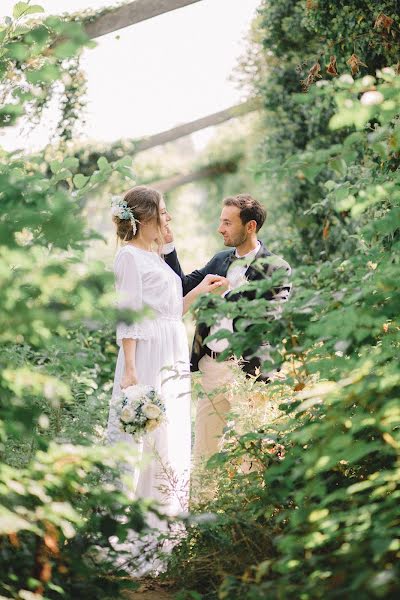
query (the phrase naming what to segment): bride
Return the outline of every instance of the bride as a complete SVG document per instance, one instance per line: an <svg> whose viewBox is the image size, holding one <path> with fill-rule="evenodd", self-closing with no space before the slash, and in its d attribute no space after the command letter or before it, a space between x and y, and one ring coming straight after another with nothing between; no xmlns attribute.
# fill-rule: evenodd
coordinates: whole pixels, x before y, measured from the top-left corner
<svg viewBox="0 0 400 600"><path fill-rule="evenodd" d="M169 231L168 224L171 219L161 193L149 187L138 186L131 189L121 198L114 200L112 212L118 240L123 244L115 256L114 269L119 308L140 311L145 308L151 309L152 314L139 321L117 323L117 343L120 347L117 361L107 429L107 441L112 444L122 441L129 443L137 456L147 459L143 466L135 470L132 482L135 498L143 497L157 501L165 514L172 516L187 510L188 506L191 441L189 356L187 339L182 317L199 294L218 291L223 278L209 274L199 285L183 298L181 280L165 262L161 254L162 243ZM156 429L145 434L139 442L135 442L131 436L121 430L118 414L121 390L139 384L151 385L160 395L166 407L166 420ZM158 527L160 523L154 516L150 526Z"/></svg>

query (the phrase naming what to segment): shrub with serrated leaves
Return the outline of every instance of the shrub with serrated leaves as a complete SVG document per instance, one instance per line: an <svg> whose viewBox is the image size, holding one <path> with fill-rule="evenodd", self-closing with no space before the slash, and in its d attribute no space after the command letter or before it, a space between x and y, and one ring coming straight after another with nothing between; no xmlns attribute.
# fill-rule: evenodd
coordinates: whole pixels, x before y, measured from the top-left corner
<svg viewBox="0 0 400 600"><path fill-rule="evenodd" d="M125 540L129 529L139 532L145 528L147 512L157 510L143 501L132 501L122 489L120 478L124 464L134 467L135 457L122 448L106 448L102 443L115 354L112 326L116 316L112 303L112 276L101 262L86 262L84 251L90 241L101 237L89 228L81 211L85 198L109 180L114 171L127 181L131 176L129 157L110 163L102 156L90 178L78 173L78 159L64 156L58 147L56 159L48 163L45 152L27 156L20 152L0 152L0 363L0 594L2 598L109 598L117 598L126 571L121 554L117 556L110 543L110 535ZM0 29L0 90L5 101L0 110L0 126L13 125L20 117L29 116L44 103L51 87L63 78L68 80L68 57L76 56L89 41L80 24L49 16L41 22L24 18L41 11L41 7L20 1ZM125 556L126 563L134 563L134 556Z"/></svg>
<svg viewBox="0 0 400 600"><path fill-rule="evenodd" d="M192 524L186 541L171 563L172 572L179 575L179 565L185 565L182 584L200 591L206 597L234 600L344 598L395 598L399 593L400 528L397 510L400 492L399 324L400 297L398 293L400 208L400 76L387 66L373 75L353 77L348 73L331 82L311 87L307 95L294 93L290 86L283 110L291 103L302 103L303 123L297 123L304 138L287 145L288 131L279 132L282 111L273 104L268 115L276 145L266 149L272 154L282 153L286 161L266 166L278 183L275 193L286 188L287 219L300 229L308 222L303 245L293 251L293 296L278 311L261 298L264 291L279 283L279 272L271 281L247 285L254 290L254 299L229 304L218 298L202 300L201 317L215 323L215 311L238 319L238 332L229 336L231 347L238 355L251 346L255 351L263 340L272 342L274 358L283 365L287 380L269 385L270 400L278 403L287 416L259 423L259 428L240 436L233 426L226 434L229 442L209 461L210 475L217 482L217 497L199 507L215 516L212 520ZM295 3L265 3L264 12L269 18L286 4L288 21L279 23L296 41L278 56L282 70L293 49L298 53L301 29L288 28ZM266 79L266 98L270 98L278 71L271 71L272 88ZM248 473L237 467L243 460L253 465ZM314 121L326 121L324 138ZM286 257L286 239L280 239L282 254ZM323 8L324 3L312 3L317 11ZM284 50L285 39L275 41ZM278 199L271 189L271 204ZM371 60L375 67L376 47ZM355 3L354 15L362 4ZM380 61L389 58L383 51ZM365 60L369 64L367 43Z"/></svg>

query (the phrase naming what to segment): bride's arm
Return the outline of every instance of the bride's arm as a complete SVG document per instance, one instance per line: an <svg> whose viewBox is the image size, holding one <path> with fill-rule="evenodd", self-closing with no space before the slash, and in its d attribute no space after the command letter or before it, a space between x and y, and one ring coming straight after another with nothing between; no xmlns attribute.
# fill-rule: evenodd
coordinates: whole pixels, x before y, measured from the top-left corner
<svg viewBox="0 0 400 600"><path fill-rule="evenodd" d="M208 274L210 275L206 275L202 282L184 296L183 301L183 314L185 314L196 299L200 295L205 293L209 293L215 291L221 294L227 289L228 282L226 278L221 276Z"/></svg>
<svg viewBox="0 0 400 600"><path fill-rule="evenodd" d="M124 359L125 365L124 374L121 380L121 389L137 384L138 382L136 371L136 350L137 340L130 338L122 338L122 345L124 353Z"/></svg>
<svg viewBox="0 0 400 600"><path fill-rule="evenodd" d="M137 261L132 253L128 252L124 252L117 255L114 268L116 277L118 294L117 295L117 306L119 310L127 310L140 313L143 307L142 294L142 283L139 268ZM136 351L138 339L146 339L146 333L141 323L124 315L117 322L117 326L116 337L123 350L124 356L124 369L120 384L121 389L138 384L138 379L136 369Z"/></svg>
<svg viewBox="0 0 400 600"><path fill-rule="evenodd" d="M174 237L169 226L164 237L164 243L163 250L164 260L181 279L183 288L183 292L185 296L195 289L204 279L208 274L213 273L215 266L212 258L203 268L194 270L191 274L185 275L181 267L175 247L174 242Z"/></svg>
<svg viewBox="0 0 400 600"><path fill-rule="evenodd" d="M198 296L200 294L198 293L197 292L197 287L184 296L183 301L183 314L185 314Z"/></svg>

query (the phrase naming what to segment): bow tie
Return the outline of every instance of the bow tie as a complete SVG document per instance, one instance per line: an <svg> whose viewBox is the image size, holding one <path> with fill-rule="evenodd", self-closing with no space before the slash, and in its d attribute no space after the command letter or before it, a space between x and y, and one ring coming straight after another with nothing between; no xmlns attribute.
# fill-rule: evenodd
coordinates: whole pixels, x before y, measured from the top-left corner
<svg viewBox="0 0 400 600"><path fill-rule="evenodd" d="M249 261L244 257L238 257L234 251L228 258L228 269L230 268L232 264L236 261L240 261L241 265L246 271L249 267Z"/></svg>
<svg viewBox="0 0 400 600"><path fill-rule="evenodd" d="M237 257L235 252L232 253L232 254L228 256L228 263L230 264L239 258Z"/></svg>
<svg viewBox="0 0 400 600"><path fill-rule="evenodd" d="M240 257L236 255L236 252L233 252L229 257L229 262L230 264L235 261L238 260L245 260L245 257Z"/></svg>

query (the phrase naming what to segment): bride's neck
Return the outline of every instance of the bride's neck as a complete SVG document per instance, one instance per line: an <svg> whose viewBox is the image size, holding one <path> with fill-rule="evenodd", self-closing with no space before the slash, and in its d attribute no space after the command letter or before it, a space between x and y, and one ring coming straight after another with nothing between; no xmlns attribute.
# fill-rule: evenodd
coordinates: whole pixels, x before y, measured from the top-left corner
<svg viewBox="0 0 400 600"><path fill-rule="evenodd" d="M135 239L128 242L126 243L129 245L135 246L141 249L148 251L152 251L153 249L153 243L151 240L150 242L142 239Z"/></svg>

